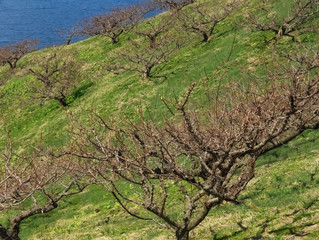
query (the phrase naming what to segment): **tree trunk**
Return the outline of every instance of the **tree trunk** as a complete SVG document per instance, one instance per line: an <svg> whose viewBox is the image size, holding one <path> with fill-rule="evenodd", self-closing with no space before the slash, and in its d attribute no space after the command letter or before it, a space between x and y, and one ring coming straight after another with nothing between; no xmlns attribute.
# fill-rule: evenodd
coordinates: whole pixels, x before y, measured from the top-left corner
<svg viewBox="0 0 319 240"><path fill-rule="evenodd" d="M283 36L284 30L283 32L283 27L281 27L276 31L275 32L275 40L277 40Z"/></svg>
<svg viewBox="0 0 319 240"><path fill-rule="evenodd" d="M0 239L3 240L19 240L17 239L11 238L8 233L8 230L5 228L0 224Z"/></svg>
<svg viewBox="0 0 319 240"><path fill-rule="evenodd" d="M10 66L10 68L12 71L15 67L16 69L16 62L7 61Z"/></svg>
<svg viewBox="0 0 319 240"><path fill-rule="evenodd" d="M114 44L118 43L117 37L115 37L113 38L112 36L111 40L112 44Z"/></svg>
<svg viewBox="0 0 319 240"><path fill-rule="evenodd" d="M206 32L202 32L202 42L208 42L209 38L208 34Z"/></svg>
<svg viewBox="0 0 319 240"><path fill-rule="evenodd" d="M70 38L68 38L65 44L66 45L70 45L70 44L72 40L71 36Z"/></svg>
<svg viewBox="0 0 319 240"><path fill-rule="evenodd" d="M142 76L143 80L145 80L149 79L150 75L150 74L152 67L145 67L144 72L143 70Z"/></svg>
<svg viewBox="0 0 319 240"><path fill-rule="evenodd" d="M150 38L149 36L150 42L150 48L156 48L156 37L155 36L151 36Z"/></svg>
<svg viewBox="0 0 319 240"><path fill-rule="evenodd" d="M15 229L12 231L10 231L8 237L10 238L6 239L4 240L20 240L20 237L18 236L19 232L19 229Z"/></svg>
<svg viewBox="0 0 319 240"><path fill-rule="evenodd" d="M43 207L36 207L27 211L24 211L14 217L10 220L10 225L9 229L7 229L3 228L0 224L0 234L1 240L11 240L20 240L19 236L18 235L20 231L20 225L22 221L28 218L37 214L50 212L52 210L58 207L57 203L55 202L49 202ZM3 235L4 237L2 237L2 233Z"/></svg>
<svg viewBox="0 0 319 240"><path fill-rule="evenodd" d="M176 239L179 240L188 240L189 238L189 231L185 229L178 229L176 232Z"/></svg>
<svg viewBox="0 0 319 240"><path fill-rule="evenodd" d="M66 99L64 98L59 98L57 99L61 107L65 107L69 104L66 103Z"/></svg>

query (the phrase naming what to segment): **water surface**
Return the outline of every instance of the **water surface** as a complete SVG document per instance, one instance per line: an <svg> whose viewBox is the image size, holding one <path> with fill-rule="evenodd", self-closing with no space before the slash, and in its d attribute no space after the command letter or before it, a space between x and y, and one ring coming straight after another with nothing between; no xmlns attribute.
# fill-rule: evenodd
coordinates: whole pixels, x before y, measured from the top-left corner
<svg viewBox="0 0 319 240"><path fill-rule="evenodd" d="M140 0L0 0L0 46L16 42L27 39L40 39L40 48L47 46L63 43L65 41L56 34L56 30L61 29L69 29L80 20L102 12L106 12L115 7L121 7L141 2Z"/></svg>

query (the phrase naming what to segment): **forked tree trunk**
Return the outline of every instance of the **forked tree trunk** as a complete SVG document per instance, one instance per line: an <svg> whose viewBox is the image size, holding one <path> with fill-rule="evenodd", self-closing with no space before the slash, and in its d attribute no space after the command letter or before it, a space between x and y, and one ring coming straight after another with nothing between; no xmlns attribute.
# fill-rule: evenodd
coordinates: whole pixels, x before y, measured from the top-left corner
<svg viewBox="0 0 319 240"><path fill-rule="evenodd" d="M189 238L189 231L184 229L178 229L176 232L176 239L179 240L188 240Z"/></svg>
<svg viewBox="0 0 319 240"><path fill-rule="evenodd" d="M111 40L112 44L115 44L119 42L119 39L120 35L125 31L121 30L121 31L117 33L114 33L110 36L109 36Z"/></svg>
<svg viewBox="0 0 319 240"><path fill-rule="evenodd" d="M153 66L149 66L145 67L145 68L143 72L142 71L142 76L143 80L146 80L150 78L150 73Z"/></svg>

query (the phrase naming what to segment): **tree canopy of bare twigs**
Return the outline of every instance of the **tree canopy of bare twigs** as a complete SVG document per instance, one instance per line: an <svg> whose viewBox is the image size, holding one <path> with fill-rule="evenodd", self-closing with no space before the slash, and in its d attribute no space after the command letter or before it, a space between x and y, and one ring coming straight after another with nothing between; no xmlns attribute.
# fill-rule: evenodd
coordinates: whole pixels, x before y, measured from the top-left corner
<svg viewBox="0 0 319 240"><path fill-rule="evenodd" d="M151 0L152 3L160 9L165 10L175 11L175 12L180 10L186 6L190 4L195 2L197 0Z"/></svg>
<svg viewBox="0 0 319 240"><path fill-rule="evenodd" d="M69 29L57 29L56 32L59 37L64 40L65 40L65 45L69 45L73 39L81 35L80 27L76 25Z"/></svg>
<svg viewBox="0 0 319 240"><path fill-rule="evenodd" d="M110 13L102 14L83 21L82 26L80 31L83 35L92 36L101 35L111 39L112 45L118 42L121 35L126 31L132 28L138 21L142 19L149 10L146 5L135 5L125 8L117 9L113 9Z"/></svg>
<svg viewBox="0 0 319 240"><path fill-rule="evenodd" d="M200 35L202 39L202 42L207 42L213 34L217 24L224 20L237 9L242 1L238 0L225 1L219 0L213 0L215 1L203 2L195 2L191 7L179 12L178 16L184 29L190 32L192 32Z"/></svg>
<svg viewBox="0 0 319 240"><path fill-rule="evenodd" d="M37 48L38 40L26 40L15 44L11 44L0 48L0 63L5 64L9 64L11 70L16 68L17 64L17 63L21 58L27 54L36 50Z"/></svg>
<svg viewBox="0 0 319 240"><path fill-rule="evenodd" d="M306 129L319 128L319 58L318 50L304 48L299 54L281 54L279 60L274 62L274 66L270 68L261 87L260 79L250 82L246 87L230 84L219 90L220 95L214 99L211 106L193 109L190 105L195 84L190 87L182 101L177 105L175 110L170 109L173 118L165 119L164 126L157 126L151 121L145 121L142 114L140 124L130 124L129 128L114 127L97 115L94 127L86 127L74 120L74 142L70 150L73 155L86 159L91 176L111 193L127 213L139 219L153 221L162 226L173 230L177 239L188 239L190 232L203 221L211 209L225 201L238 203L237 197L254 176L255 163L260 155L290 141ZM131 193L117 185L123 181L131 186ZM180 195L174 201L177 211L172 210L171 194ZM136 205L150 212L141 216L141 211L136 211Z"/></svg>
<svg viewBox="0 0 319 240"><path fill-rule="evenodd" d="M174 16L161 16L161 18L153 18L149 20L145 20L143 24L139 24L134 30L135 33L140 36L144 37L148 39L150 48L156 48L157 43L157 39L158 39L164 34L170 30L171 30L173 25L176 24L176 19L175 21Z"/></svg>
<svg viewBox="0 0 319 240"><path fill-rule="evenodd" d="M274 39L278 39L284 36L291 37L294 41L296 36L296 32L299 32L299 35L305 32L316 31L317 26L313 26L309 25L309 20L319 14L319 0L295 0L286 2L284 3L289 5L285 7L288 9L284 11L285 15L281 16L278 12L273 11L272 6L275 1L271 0L266 0L264 1L260 1L259 5L251 7L249 11L245 15L246 20L249 25L254 29L261 31L272 31L275 35Z"/></svg>
<svg viewBox="0 0 319 240"><path fill-rule="evenodd" d="M178 40L172 41L173 38L169 37L162 37L156 39L156 43L152 44L152 41L148 44L142 41L134 40L131 41L129 46L127 46L125 50L121 49L114 53L113 61L107 65L107 69L116 73L131 71L140 73L143 79L148 79L154 75L152 73L153 69L168 61L169 57L178 49Z"/></svg>
<svg viewBox="0 0 319 240"><path fill-rule="evenodd" d="M81 177L82 168L79 163L65 156L56 156L47 150L37 150L30 154L24 154L21 156L13 151L13 143L8 138L7 147L1 152L0 161L0 211L4 211L10 209L16 209L17 213L9 218L9 226L2 226L0 223L0 238L6 240L19 240L20 225L22 221L37 214L46 213L58 207L58 203L66 196L76 194L82 192L89 183L85 179Z"/></svg>
<svg viewBox="0 0 319 240"><path fill-rule="evenodd" d="M35 81L32 83L31 90L35 95L36 98L46 99L48 100L52 99L59 102L60 106L65 107L68 105L66 100L69 95L77 86L81 78L78 69L79 66L75 63L71 55L67 57L59 55L54 53L42 58L40 59L42 60L36 59L35 63L35 67L29 69L29 73L33 76Z"/></svg>

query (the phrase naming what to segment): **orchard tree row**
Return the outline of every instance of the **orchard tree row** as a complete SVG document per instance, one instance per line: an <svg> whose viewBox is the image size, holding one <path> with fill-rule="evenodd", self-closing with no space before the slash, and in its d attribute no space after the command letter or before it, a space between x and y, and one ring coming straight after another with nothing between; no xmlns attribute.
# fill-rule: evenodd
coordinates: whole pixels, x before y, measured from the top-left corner
<svg viewBox="0 0 319 240"><path fill-rule="evenodd" d="M101 14L84 20L77 24L70 30L58 30L60 37L66 38L66 44L70 43L74 36L102 36L109 40L108 44L118 44L123 34L130 32L136 35L125 47L125 49L119 48L107 55L108 64L104 67L109 71L119 74L125 72L138 72L144 80L156 77L164 65L183 45L187 44L194 34L202 42L208 42L223 34L220 30L216 33L216 27L227 18L237 16L233 28L247 26L254 31L264 31L273 32L273 40L276 41L283 37L288 37L297 42L301 40L297 36L306 32L316 32L315 24L309 24L309 21L318 15L318 0L294 0L290 7L286 18L279 17L273 9L273 1L264 1L256 6L252 6L254 1L236 0L223 1L219 0L209 1L181 0L151 0L144 3L118 9L113 9L108 13ZM32 90L37 98L48 99L55 99L63 107L67 106L67 97L77 86L81 79L81 75L74 73L78 67L75 63L76 54L70 52L68 57L59 56L59 50L51 56L33 60L32 64L34 67L27 72L37 81L31 81ZM8 64L12 72L17 66L17 62L25 55L37 49L38 40L27 40L0 48L0 65ZM145 19L148 14L160 10L168 10L167 14L155 18ZM240 10L244 13L238 18Z"/></svg>

